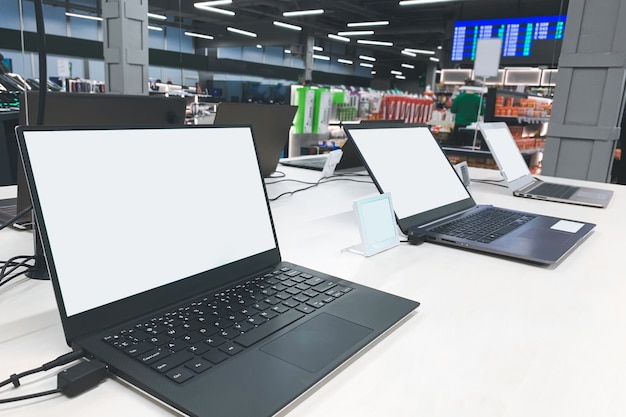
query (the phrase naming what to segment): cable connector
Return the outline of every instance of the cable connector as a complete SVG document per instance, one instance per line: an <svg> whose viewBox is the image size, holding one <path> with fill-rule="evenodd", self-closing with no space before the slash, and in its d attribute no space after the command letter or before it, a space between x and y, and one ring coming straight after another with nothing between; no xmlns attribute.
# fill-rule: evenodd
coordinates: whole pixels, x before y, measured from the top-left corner
<svg viewBox="0 0 626 417"><path fill-rule="evenodd" d="M81 362L61 372L57 376L57 384L58 390L68 397L74 397L98 385L108 374L107 368L105 364L96 360L90 360Z"/></svg>

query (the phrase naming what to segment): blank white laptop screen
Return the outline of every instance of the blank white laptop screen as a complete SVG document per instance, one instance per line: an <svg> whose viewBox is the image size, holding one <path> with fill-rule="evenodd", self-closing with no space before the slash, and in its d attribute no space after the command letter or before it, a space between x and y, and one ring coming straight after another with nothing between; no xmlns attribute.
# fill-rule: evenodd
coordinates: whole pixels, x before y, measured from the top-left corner
<svg viewBox="0 0 626 417"><path fill-rule="evenodd" d="M487 141L492 153L497 160L501 172L507 181L511 182L525 176L530 174L528 167L520 152L515 141L506 125L503 127L489 127L481 131Z"/></svg>
<svg viewBox="0 0 626 417"><path fill-rule="evenodd" d="M67 314L69 316L275 248L275 240L250 129L241 127L204 129L147 129L71 131L25 131L24 135L33 169L33 173ZM225 144L237 158L215 158L210 156ZM171 181L171 171L186 178L184 183ZM222 178L222 181L206 181L207 178Z"/></svg>
<svg viewBox="0 0 626 417"><path fill-rule="evenodd" d="M469 198L467 191L427 127L408 127L406 128L393 128L351 129L350 134L382 190L391 194L396 215L402 219Z"/></svg>

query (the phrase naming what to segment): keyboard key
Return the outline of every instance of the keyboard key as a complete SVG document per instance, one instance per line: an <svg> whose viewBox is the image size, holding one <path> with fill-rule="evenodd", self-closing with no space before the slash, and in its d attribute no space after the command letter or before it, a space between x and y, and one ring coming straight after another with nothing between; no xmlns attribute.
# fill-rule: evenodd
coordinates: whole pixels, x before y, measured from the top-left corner
<svg viewBox="0 0 626 417"><path fill-rule="evenodd" d="M170 352L166 350L157 348L151 350L137 356L138 360L146 364L151 364L165 357L170 355Z"/></svg>
<svg viewBox="0 0 626 417"><path fill-rule="evenodd" d="M210 362L207 360L201 357L195 357L189 361L184 364L185 367L195 372L196 373L200 373L208 369L212 366Z"/></svg>
<svg viewBox="0 0 626 417"><path fill-rule="evenodd" d="M231 342L221 345L218 349L221 351L231 356L233 356L238 353L242 351L243 349L242 347Z"/></svg>
<svg viewBox="0 0 626 417"><path fill-rule="evenodd" d="M166 373L167 376L172 380L178 383L182 383L188 380L194 376L193 372L183 367L181 367Z"/></svg>
<svg viewBox="0 0 626 417"><path fill-rule="evenodd" d="M151 365L152 368L160 372L165 372L174 368L184 363L193 358L194 355L188 351L182 351L170 355L154 362Z"/></svg>

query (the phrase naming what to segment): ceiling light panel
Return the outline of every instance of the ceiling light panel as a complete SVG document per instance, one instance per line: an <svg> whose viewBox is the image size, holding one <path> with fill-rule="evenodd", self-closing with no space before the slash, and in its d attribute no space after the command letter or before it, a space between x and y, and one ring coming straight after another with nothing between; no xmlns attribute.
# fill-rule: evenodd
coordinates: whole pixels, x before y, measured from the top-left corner
<svg viewBox="0 0 626 417"><path fill-rule="evenodd" d="M373 35L375 31L371 30L362 30L360 31L342 31L337 33L337 35L342 36L360 36Z"/></svg>
<svg viewBox="0 0 626 417"><path fill-rule="evenodd" d="M194 32L185 32L183 33L187 36L194 37L211 40L215 38L212 36Z"/></svg>
<svg viewBox="0 0 626 417"><path fill-rule="evenodd" d="M343 42L350 42L350 38L345 37L333 34L327 34L328 38L336 40Z"/></svg>
<svg viewBox="0 0 626 417"><path fill-rule="evenodd" d="M393 47L393 43L392 42L373 40L357 40L357 43L362 44L391 47L392 45Z"/></svg>
<svg viewBox="0 0 626 417"><path fill-rule="evenodd" d="M315 9L313 10L309 10L289 11L283 12L282 16L287 17L299 16L314 15L322 14L324 13L324 9Z"/></svg>
<svg viewBox="0 0 626 417"><path fill-rule="evenodd" d="M257 34L255 33L240 29L232 27L227 27L227 30L233 33L236 33L244 36L253 37L257 37Z"/></svg>
<svg viewBox="0 0 626 417"><path fill-rule="evenodd" d="M347 23L347 27L361 27L380 26L384 26L389 24L389 21L369 21L367 22L355 22Z"/></svg>
<svg viewBox="0 0 626 417"><path fill-rule="evenodd" d="M273 23L276 27L277 26L288 29L297 31L301 31L302 29L302 27L295 25L290 24L283 22L278 21L274 21Z"/></svg>

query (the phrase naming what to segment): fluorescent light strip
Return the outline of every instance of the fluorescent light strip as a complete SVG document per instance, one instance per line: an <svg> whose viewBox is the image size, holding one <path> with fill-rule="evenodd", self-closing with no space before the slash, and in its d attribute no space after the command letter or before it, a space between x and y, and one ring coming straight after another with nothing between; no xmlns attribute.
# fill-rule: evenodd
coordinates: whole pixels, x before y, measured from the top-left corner
<svg viewBox="0 0 626 417"><path fill-rule="evenodd" d="M364 30L360 31L342 31L337 33L337 35L342 36L357 36L368 35L372 35L374 34L374 30Z"/></svg>
<svg viewBox="0 0 626 417"><path fill-rule="evenodd" d="M212 0L214 1L210 1L198 2L194 3L194 7L197 8L211 7L215 6L231 4L233 0Z"/></svg>
<svg viewBox="0 0 626 417"><path fill-rule="evenodd" d="M359 58L360 59L364 60L369 61L375 62L376 60L376 58L368 56L362 55L360 55Z"/></svg>
<svg viewBox="0 0 626 417"><path fill-rule="evenodd" d="M406 51L418 54L434 55L435 53L434 51L428 50L419 49L409 48L405 48L404 51Z"/></svg>
<svg viewBox="0 0 626 417"><path fill-rule="evenodd" d="M334 34L328 34L327 36L328 38L344 42L350 42L350 39L346 37L339 36Z"/></svg>
<svg viewBox="0 0 626 417"><path fill-rule="evenodd" d="M386 46L390 47L394 45L393 44L392 42L381 41L369 40L357 40L357 43L364 44L382 46Z"/></svg>
<svg viewBox="0 0 626 417"><path fill-rule="evenodd" d="M374 69L373 71L369 72L373 75L377 74L377 73Z"/></svg>
<svg viewBox="0 0 626 417"><path fill-rule="evenodd" d="M360 66L364 67L373 68L374 66L373 64L367 63L359 63Z"/></svg>
<svg viewBox="0 0 626 417"><path fill-rule="evenodd" d="M414 69L416 67L413 65L404 63L400 65L402 66L402 67L410 69Z"/></svg>
<svg viewBox="0 0 626 417"><path fill-rule="evenodd" d="M206 6L208 7L201 7L201 9L207 11L220 14L231 16L235 16L235 12L228 10L212 7Z"/></svg>
<svg viewBox="0 0 626 417"><path fill-rule="evenodd" d="M430 57L429 59L434 62L438 62L440 61L439 58L434 57Z"/></svg>
<svg viewBox="0 0 626 417"><path fill-rule="evenodd" d="M402 80L406 79L406 76L400 75L396 75L395 77L396 79L400 79Z"/></svg>
<svg viewBox="0 0 626 417"><path fill-rule="evenodd" d="M289 54L291 54L291 50L287 49L286 50L285 48L284 53Z"/></svg>
<svg viewBox="0 0 626 417"><path fill-rule="evenodd" d="M149 25L146 27L150 30L157 31L163 31L163 28Z"/></svg>
<svg viewBox="0 0 626 417"><path fill-rule="evenodd" d="M396 75L402 75L402 72L400 71L395 70L391 70L390 73Z"/></svg>
<svg viewBox="0 0 626 417"><path fill-rule="evenodd" d="M282 16L287 17L297 16L312 15L323 14L325 10L321 9L312 9L314 10L309 10L291 11L283 12Z"/></svg>
<svg viewBox="0 0 626 417"><path fill-rule="evenodd" d="M256 48L262 49L264 47L260 44L258 44L257 43Z"/></svg>
<svg viewBox="0 0 626 417"><path fill-rule="evenodd" d="M412 56L410 57L415 57L418 55L414 53L406 50L402 50L401 53L405 55Z"/></svg>
<svg viewBox="0 0 626 417"><path fill-rule="evenodd" d="M454 1L456 0L403 0L398 3L401 6L418 5L427 4L438 3Z"/></svg>
<svg viewBox="0 0 626 417"><path fill-rule="evenodd" d="M167 16L153 13L147 13L147 16L150 18L160 20L167 20Z"/></svg>
<svg viewBox="0 0 626 417"><path fill-rule="evenodd" d="M90 20L101 21L104 19L101 17L88 15L72 13L70 12L65 12L65 15L69 17L73 17L85 19Z"/></svg>
<svg viewBox="0 0 626 417"><path fill-rule="evenodd" d="M199 38L212 40L215 37L208 35L192 32L184 32L184 33L186 36L195 37Z"/></svg>
<svg viewBox="0 0 626 417"><path fill-rule="evenodd" d="M290 24L278 21L274 21L273 23L276 27L277 26L292 30L301 31L302 29L302 27L295 25Z"/></svg>
<svg viewBox="0 0 626 417"><path fill-rule="evenodd" d="M328 56L314 54L312 55L314 59L329 61L330 61L330 57Z"/></svg>
<svg viewBox="0 0 626 417"><path fill-rule="evenodd" d="M347 27L358 27L377 26L381 26L388 25L390 21L370 21L368 22L355 22L347 23Z"/></svg>
<svg viewBox="0 0 626 417"><path fill-rule="evenodd" d="M319 46L313 46L313 50L316 51L323 51L323 48Z"/></svg>
<svg viewBox="0 0 626 417"><path fill-rule="evenodd" d="M252 32L247 31L232 27L226 27L227 31L250 37L257 37L257 34Z"/></svg>
<svg viewBox="0 0 626 417"><path fill-rule="evenodd" d="M351 65L353 64L353 61L345 59L341 59L341 58L337 60L340 63Z"/></svg>

